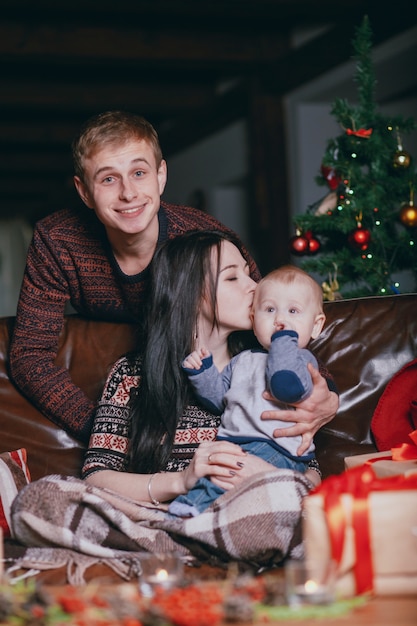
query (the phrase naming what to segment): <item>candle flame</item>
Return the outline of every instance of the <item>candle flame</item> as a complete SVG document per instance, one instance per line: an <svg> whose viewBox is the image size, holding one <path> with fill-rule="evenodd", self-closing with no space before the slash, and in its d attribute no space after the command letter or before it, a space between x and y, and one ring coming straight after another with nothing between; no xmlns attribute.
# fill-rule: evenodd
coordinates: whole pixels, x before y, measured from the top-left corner
<svg viewBox="0 0 417 626"><path fill-rule="evenodd" d="M318 584L313 580L307 580L305 584L305 588L306 592L310 594L315 592L317 590L318 586Z"/></svg>
<svg viewBox="0 0 417 626"><path fill-rule="evenodd" d="M168 578L168 573L166 569L159 569L158 571L157 569L156 576L159 582L166 581Z"/></svg>

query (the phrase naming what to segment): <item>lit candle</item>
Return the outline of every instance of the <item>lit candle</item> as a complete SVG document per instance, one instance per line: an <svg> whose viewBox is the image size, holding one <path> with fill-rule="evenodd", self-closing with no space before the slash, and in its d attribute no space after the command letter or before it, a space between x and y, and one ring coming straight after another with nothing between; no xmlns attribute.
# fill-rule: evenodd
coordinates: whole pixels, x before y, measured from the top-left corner
<svg viewBox="0 0 417 626"><path fill-rule="evenodd" d="M171 554L167 555L154 555L150 554L145 556L141 560L142 571L140 575L139 586L141 593L148 597L153 597L156 588L161 588L166 590L174 587L180 583L183 570L183 564L180 558Z"/></svg>
<svg viewBox="0 0 417 626"><path fill-rule="evenodd" d="M159 569L161 570L157 570L156 574L156 578L160 581L162 582L167 580L168 578L168 574L167 570L163 569Z"/></svg>
<svg viewBox="0 0 417 626"><path fill-rule="evenodd" d="M294 560L290 560L286 565L285 570L286 594L289 605L296 607L304 605L321 605L330 604L334 599L334 589L336 569L334 562L322 562L318 561L314 562L307 562Z"/></svg>
<svg viewBox="0 0 417 626"><path fill-rule="evenodd" d="M313 605L327 604L332 601L332 594L329 588L325 585L320 584L313 580L309 579L304 584L296 586L295 590L295 594L302 603L315 604Z"/></svg>

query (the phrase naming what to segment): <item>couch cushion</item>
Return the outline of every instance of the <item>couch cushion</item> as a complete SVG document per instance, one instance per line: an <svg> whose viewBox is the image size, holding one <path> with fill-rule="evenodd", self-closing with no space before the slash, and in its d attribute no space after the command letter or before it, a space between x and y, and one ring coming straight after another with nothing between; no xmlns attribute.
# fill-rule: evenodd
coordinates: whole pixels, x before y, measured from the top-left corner
<svg viewBox="0 0 417 626"><path fill-rule="evenodd" d="M316 435L317 454L324 476L344 471L344 457L375 452L376 448L370 429L372 416L385 387L400 368L417 356L417 294L396 295L342 300L325 304L326 323L322 333L310 346L316 355L322 360L334 377L340 393L340 408L335 418Z"/></svg>
<svg viewBox="0 0 417 626"><path fill-rule="evenodd" d="M0 318L0 452L26 448L32 479L35 480L45 475L58 473L66 475L79 476L85 450L85 445L73 438L38 411L16 388L9 378L8 357L9 342L13 328L14 318ZM74 316L67 316L61 333L56 363L68 368L75 383L80 386L91 399L95 400L99 397L110 367L121 355L132 349L134 338L134 327L130 325L87 320Z"/></svg>

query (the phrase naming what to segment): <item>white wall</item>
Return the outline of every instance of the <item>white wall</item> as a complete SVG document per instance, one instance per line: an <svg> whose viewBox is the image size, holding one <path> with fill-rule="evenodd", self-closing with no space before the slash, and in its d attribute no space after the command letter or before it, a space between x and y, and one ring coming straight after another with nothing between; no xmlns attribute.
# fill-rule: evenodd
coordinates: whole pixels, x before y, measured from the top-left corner
<svg viewBox="0 0 417 626"><path fill-rule="evenodd" d="M0 317L10 316L15 315L17 302L25 266L27 249L32 235L32 230L29 224L25 221L21 219L11 219L9 220L0 220Z"/></svg>
<svg viewBox="0 0 417 626"><path fill-rule="evenodd" d="M163 199L173 203L195 205L194 199L203 199L205 210L236 231L245 243L249 246L249 235L247 227L248 201L245 185L248 168L248 149L246 124L243 120L237 122L180 154L168 160L168 180Z"/></svg>

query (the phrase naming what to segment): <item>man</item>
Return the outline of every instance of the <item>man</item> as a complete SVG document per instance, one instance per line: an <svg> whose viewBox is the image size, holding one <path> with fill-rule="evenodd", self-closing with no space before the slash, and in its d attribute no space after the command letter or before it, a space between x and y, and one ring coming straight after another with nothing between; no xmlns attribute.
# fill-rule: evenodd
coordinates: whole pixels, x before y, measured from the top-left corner
<svg viewBox="0 0 417 626"><path fill-rule="evenodd" d="M54 364L66 306L69 302L78 314L88 318L119 322L139 322L147 284L147 269L157 246L163 241L189 230L202 229L229 230L211 216L196 209L168 204L160 201L167 181L167 167L162 155L157 134L153 127L142 117L119 111L101 113L87 122L73 143L74 183L79 195L90 211L65 209L50 215L37 223L28 253L10 352L11 375L19 388L44 415L81 441L88 442L95 406L73 382L67 370ZM259 280L260 275L255 263L243 248L253 280ZM331 405L326 406L326 422L337 410L332 397ZM320 418L323 424L323 411L319 410Z"/></svg>

